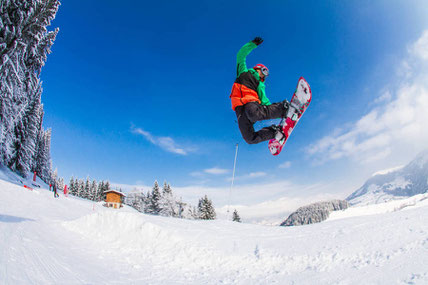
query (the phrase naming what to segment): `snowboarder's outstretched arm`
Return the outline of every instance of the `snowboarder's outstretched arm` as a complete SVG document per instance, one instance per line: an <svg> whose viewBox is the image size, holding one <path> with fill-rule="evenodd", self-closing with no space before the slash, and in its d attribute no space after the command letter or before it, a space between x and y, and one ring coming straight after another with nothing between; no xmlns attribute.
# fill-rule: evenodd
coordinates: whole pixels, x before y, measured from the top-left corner
<svg viewBox="0 0 428 285"><path fill-rule="evenodd" d="M241 48L238 52L237 57L237 76L238 78L241 73L248 71L246 64L246 58L250 52L263 42L263 38L257 37L255 39L249 42L242 47Z"/></svg>

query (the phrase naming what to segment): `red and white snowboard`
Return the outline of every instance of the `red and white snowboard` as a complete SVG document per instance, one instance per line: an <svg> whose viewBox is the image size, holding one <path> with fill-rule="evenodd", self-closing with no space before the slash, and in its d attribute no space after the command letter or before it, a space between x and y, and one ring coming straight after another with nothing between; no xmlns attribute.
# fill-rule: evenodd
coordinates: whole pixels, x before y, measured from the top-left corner
<svg viewBox="0 0 428 285"><path fill-rule="evenodd" d="M311 101L312 96L310 87L306 80L302 77L300 77L297 86L296 90L292 97L288 111L286 117L281 119L279 126L282 127L283 132L285 135L278 133L275 138L270 140L268 145L270 152L274 155L278 155L281 151L287 140L303 114L309 105Z"/></svg>

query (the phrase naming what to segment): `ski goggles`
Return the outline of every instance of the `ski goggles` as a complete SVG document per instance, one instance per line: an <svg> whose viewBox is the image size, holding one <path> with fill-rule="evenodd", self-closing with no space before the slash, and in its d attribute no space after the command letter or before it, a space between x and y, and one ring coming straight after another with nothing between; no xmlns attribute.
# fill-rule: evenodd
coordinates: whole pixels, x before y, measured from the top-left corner
<svg viewBox="0 0 428 285"><path fill-rule="evenodd" d="M269 70L265 67L263 67L260 69L263 75L268 76L269 74Z"/></svg>

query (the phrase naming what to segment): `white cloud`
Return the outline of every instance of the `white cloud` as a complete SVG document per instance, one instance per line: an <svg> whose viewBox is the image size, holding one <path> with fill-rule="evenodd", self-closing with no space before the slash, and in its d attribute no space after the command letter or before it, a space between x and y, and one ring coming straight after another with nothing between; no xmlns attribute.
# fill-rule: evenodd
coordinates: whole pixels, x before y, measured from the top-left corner
<svg viewBox="0 0 428 285"><path fill-rule="evenodd" d="M243 181L251 179L255 179L265 177L266 177L269 175L265 172L260 171L258 172L253 172L246 174L234 177L235 181ZM226 179L230 182L232 181L232 177L230 177Z"/></svg>
<svg viewBox="0 0 428 285"><path fill-rule="evenodd" d="M388 102L392 99L392 95L389 90L385 90L387 91L382 92L379 97L375 99L374 103L377 104L381 103Z"/></svg>
<svg viewBox="0 0 428 285"><path fill-rule="evenodd" d="M426 30L420 38L409 48L409 52L415 56L423 60L428 61L428 30Z"/></svg>
<svg viewBox="0 0 428 285"><path fill-rule="evenodd" d="M248 177L251 178L256 178L263 177L267 175L267 173L263 172L253 172L249 174Z"/></svg>
<svg viewBox="0 0 428 285"><path fill-rule="evenodd" d="M191 152L195 152L195 149L188 147L184 147L180 146L170 137L159 137L155 136L148 132L140 128L134 128L133 126L132 131L135 134L141 135L142 136L151 143L169 152L174 153L181 155L187 155Z"/></svg>
<svg viewBox="0 0 428 285"><path fill-rule="evenodd" d="M286 169L290 168L291 166L291 162L289 161L287 161L279 165L279 168Z"/></svg>
<svg viewBox="0 0 428 285"><path fill-rule="evenodd" d="M225 169L223 169L215 167L213 168L205 169L204 172L209 174L218 175L225 174L229 172L229 170Z"/></svg>
<svg viewBox="0 0 428 285"><path fill-rule="evenodd" d="M344 158L350 158L362 164L371 163L382 160L393 155L404 154L411 156L428 146L428 69L426 63L428 59L428 31L424 31L422 37L409 47L409 57L403 61L409 69L403 76L401 84L395 90L383 91L376 100L373 108L364 116L344 129L326 136L307 148L307 152L318 163ZM412 77L407 77L410 73Z"/></svg>

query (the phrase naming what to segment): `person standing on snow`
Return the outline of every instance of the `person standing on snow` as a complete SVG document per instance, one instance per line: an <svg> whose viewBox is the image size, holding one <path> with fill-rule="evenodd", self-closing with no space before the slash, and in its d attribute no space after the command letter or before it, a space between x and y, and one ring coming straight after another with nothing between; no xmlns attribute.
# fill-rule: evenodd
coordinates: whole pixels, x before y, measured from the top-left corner
<svg viewBox="0 0 428 285"><path fill-rule="evenodd" d="M58 195L57 190L56 183L54 183L53 186L54 198L55 198L59 197L59 193Z"/></svg>
<svg viewBox="0 0 428 285"><path fill-rule="evenodd" d="M245 141L249 144L255 144L275 138L276 132L282 132L282 128L275 125L263 128L256 132L253 125L258 121L281 118L285 117L290 103L286 100L281 102L272 104L266 96L265 89L265 80L269 73L268 68L262 64L256 64L253 68L247 69L246 58L250 52L263 42L262 37L257 37L242 47L237 54L237 77L233 85L230 97L232 104L232 109L235 111L240 131Z"/></svg>

